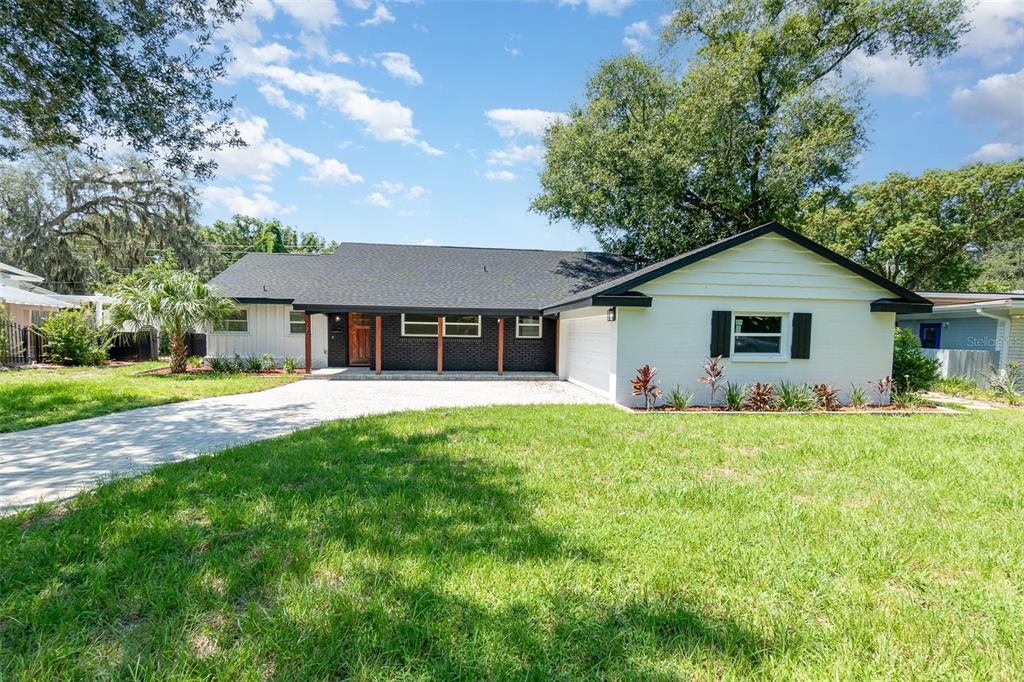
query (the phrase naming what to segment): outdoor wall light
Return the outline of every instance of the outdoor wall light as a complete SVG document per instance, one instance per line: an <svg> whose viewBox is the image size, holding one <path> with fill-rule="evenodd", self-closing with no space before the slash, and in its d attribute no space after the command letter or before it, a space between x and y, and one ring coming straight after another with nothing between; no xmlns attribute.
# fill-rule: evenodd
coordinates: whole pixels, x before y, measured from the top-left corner
<svg viewBox="0 0 1024 682"><path fill-rule="evenodd" d="M607 319L610 323L616 321L616 307L611 307L607 309Z"/></svg>

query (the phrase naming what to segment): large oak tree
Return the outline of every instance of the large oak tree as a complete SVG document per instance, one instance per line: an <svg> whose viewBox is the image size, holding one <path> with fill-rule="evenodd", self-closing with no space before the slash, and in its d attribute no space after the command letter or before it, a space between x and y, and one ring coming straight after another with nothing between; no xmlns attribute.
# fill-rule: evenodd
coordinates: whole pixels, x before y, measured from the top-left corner
<svg viewBox="0 0 1024 682"><path fill-rule="evenodd" d="M812 191L842 186L866 143L866 113L859 87L839 77L849 57L858 50L870 55L886 52L914 61L941 58L955 51L965 27L965 0L680 0L663 39L670 48L684 40L697 47L682 78L630 55L603 63L588 84L585 103L572 108L567 121L555 123L545 134L546 164L541 176L542 191L531 206L551 219L567 219L579 228L592 230L602 247L648 261L666 257L771 220L794 223L801 203Z"/></svg>

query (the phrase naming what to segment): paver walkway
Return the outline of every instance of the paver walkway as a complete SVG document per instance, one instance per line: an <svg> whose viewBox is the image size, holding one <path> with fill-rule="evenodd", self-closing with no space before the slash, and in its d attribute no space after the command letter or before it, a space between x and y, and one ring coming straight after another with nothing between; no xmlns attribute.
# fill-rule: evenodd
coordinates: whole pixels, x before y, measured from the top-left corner
<svg viewBox="0 0 1024 682"><path fill-rule="evenodd" d="M140 409L7 434L0 434L0 513L35 502L62 499L90 486L102 478L137 473L161 463L186 459L242 443L278 436L333 420L402 410L503 404L574 403L602 402L598 396L566 382L426 382L408 381L366 382L301 381L261 392L204 399Z"/></svg>

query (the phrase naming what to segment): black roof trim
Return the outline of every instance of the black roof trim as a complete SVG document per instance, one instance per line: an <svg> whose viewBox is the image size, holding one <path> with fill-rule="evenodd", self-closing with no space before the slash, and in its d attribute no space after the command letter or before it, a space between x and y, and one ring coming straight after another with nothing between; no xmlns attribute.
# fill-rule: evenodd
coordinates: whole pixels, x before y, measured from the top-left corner
<svg viewBox="0 0 1024 682"><path fill-rule="evenodd" d="M428 313L441 315L460 314L470 314L500 317L529 316L539 316L544 314L542 310L530 309L505 309L461 307L456 308L446 307L387 306L365 306L305 304L295 303L293 308L311 313L329 313L352 312L386 314L415 313Z"/></svg>
<svg viewBox="0 0 1024 682"><path fill-rule="evenodd" d="M916 293L897 284L804 236L777 223L771 222L725 239L651 265L623 277L578 293L574 298L556 303L550 309L567 309L565 305L587 300L599 295L621 294L659 277L770 233L775 233L852 272L893 293L903 301L925 304L931 302Z"/></svg>
<svg viewBox="0 0 1024 682"><path fill-rule="evenodd" d="M565 304L545 308L543 312L546 316L576 309L591 306L622 307L638 307L647 308L652 306L653 298L638 292L631 291L623 294L599 295Z"/></svg>
<svg viewBox="0 0 1024 682"><path fill-rule="evenodd" d="M234 300L241 304L289 304L293 303L293 299L287 298L276 298L254 297L236 297Z"/></svg>
<svg viewBox="0 0 1024 682"><path fill-rule="evenodd" d="M900 314L917 313L930 313L933 309L933 304L929 301L925 303L914 301L914 302L897 299L879 299L871 303L871 312L892 312Z"/></svg>

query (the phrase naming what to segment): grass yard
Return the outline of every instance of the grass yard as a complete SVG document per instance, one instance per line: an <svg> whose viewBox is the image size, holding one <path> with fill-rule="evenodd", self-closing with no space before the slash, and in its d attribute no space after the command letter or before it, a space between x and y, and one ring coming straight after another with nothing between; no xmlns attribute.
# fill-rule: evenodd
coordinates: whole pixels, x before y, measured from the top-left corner
<svg viewBox="0 0 1024 682"><path fill-rule="evenodd" d="M1001 410L962 416L805 416L631 415L606 406L532 406L407 413L342 422L155 470L141 478L110 483L61 507L43 507L0 522L0 680L126 678L149 679L580 679L1022 679L1024 673L1024 411Z"/></svg>
<svg viewBox="0 0 1024 682"><path fill-rule="evenodd" d="M9 432L137 408L200 398L262 390L295 380L297 376L259 376L240 374L136 375L140 371L165 366L166 363L151 362L138 364L109 367L30 369L0 372L0 432Z"/></svg>

